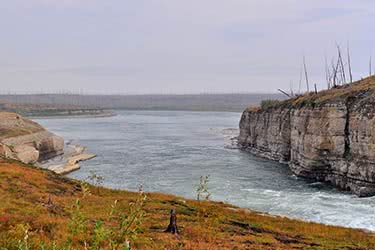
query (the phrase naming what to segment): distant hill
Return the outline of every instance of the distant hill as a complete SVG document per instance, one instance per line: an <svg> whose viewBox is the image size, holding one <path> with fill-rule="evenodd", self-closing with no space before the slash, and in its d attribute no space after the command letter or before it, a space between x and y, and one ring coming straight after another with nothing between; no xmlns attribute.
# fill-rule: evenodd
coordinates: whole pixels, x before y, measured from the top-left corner
<svg viewBox="0 0 375 250"><path fill-rule="evenodd" d="M57 94L35 94L31 95L0 95L0 103L29 104L42 104L46 105L59 106L63 105L96 109L118 109L141 110L178 110L201 111L225 111L240 112L250 105L259 105L262 100L280 100L285 99L283 95L279 94L207 94L185 95L99 95Z"/></svg>
<svg viewBox="0 0 375 250"><path fill-rule="evenodd" d="M31 117L66 116L110 116L114 114L110 110L106 110L98 108L91 108L79 106L59 104L55 104L31 103L25 103L5 102L1 103L0 101L0 112L11 112L20 114L24 116Z"/></svg>

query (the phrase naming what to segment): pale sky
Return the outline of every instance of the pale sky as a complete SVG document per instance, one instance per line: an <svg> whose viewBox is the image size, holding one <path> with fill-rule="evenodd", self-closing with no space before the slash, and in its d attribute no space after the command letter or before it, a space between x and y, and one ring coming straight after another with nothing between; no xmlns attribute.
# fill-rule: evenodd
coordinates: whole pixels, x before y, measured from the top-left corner
<svg viewBox="0 0 375 250"><path fill-rule="evenodd" d="M277 88L289 89L291 80L297 91L302 59L305 55L311 82L325 87L325 57L331 58L336 52L336 42L344 47L350 42L354 77L359 78L369 73L369 58L372 53L375 62L375 0L180 0L0 0L0 92L45 92L68 91L90 93L168 93L237 92L276 92Z"/></svg>

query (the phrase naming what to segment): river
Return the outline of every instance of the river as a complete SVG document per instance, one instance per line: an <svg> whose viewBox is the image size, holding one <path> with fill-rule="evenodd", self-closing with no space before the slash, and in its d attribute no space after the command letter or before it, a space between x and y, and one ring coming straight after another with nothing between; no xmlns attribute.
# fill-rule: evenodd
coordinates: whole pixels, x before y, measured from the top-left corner
<svg viewBox="0 0 375 250"><path fill-rule="evenodd" d="M201 176L209 175L209 188L213 200L222 201L263 212L327 224L375 230L375 198L359 198L351 194L338 191L334 188L321 183L312 183L294 176L287 166L255 157L244 151L232 147L230 139L236 134L240 117L240 113L220 112L156 111L117 111L118 116L98 118L79 118L35 119L41 124L51 131L63 137L68 141L89 147L89 151L98 155L95 159L82 163L80 170L68 175L73 178L84 179L93 171L104 178L104 186L118 189L137 190L138 185L142 183L144 191L169 193L189 198L196 197L195 190Z"/></svg>

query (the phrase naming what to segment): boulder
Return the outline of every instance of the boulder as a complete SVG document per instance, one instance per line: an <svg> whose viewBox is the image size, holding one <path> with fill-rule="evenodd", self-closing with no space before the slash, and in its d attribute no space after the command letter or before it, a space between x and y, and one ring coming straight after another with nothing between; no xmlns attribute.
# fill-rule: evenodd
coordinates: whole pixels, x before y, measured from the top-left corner
<svg viewBox="0 0 375 250"><path fill-rule="evenodd" d="M22 162L27 164L32 163L30 164L35 163L39 160L39 156L40 154L38 150L35 147L27 145L19 145L15 147L14 148L13 153L15 154L15 158Z"/></svg>

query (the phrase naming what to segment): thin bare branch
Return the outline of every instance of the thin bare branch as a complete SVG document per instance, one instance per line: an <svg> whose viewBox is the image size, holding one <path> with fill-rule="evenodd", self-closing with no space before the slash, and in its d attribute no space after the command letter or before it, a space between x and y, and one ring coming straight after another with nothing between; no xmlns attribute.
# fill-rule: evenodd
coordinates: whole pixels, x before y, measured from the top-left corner
<svg viewBox="0 0 375 250"><path fill-rule="evenodd" d="M347 44L347 51L348 67L349 75L350 79L350 83L353 83L352 69L351 64L350 50L349 41Z"/></svg>
<svg viewBox="0 0 375 250"><path fill-rule="evenodd" d="M344 68L343 60L341 55L342 53L341 54L341 49L339 45L337 43L338 55L338 62L340 66L341 79L341 83L346 83L345 66Z"/></svg>
<svg viewBox="0 0 375 250"><path fill-rule="evenodd" d="M369 76L372 76L372 56L370 56L369 65Z"/></svg>
<svg viewBox="0 0 375 250"><path fill-rule="evenodd" d="M290 81L290 95L293 96L294 96L293 85L293 81Z"/></svg>
<svg viewBox="0 0 375 250"><path fill-rule="evenodd" d="M301 94L301 90L302 78L302 68L301 66L300 73L299 84L298 93Z"/></svg>
<svg viewBox="0 0 375 250"><path fill-rule="evenodd" d="M338 80L337 77L338 69L339 65L339 61L337 61L336 65L333 61L332 63L333 73L333 87L336 87L337 85Z"/></svg>
<svg viewBox="0 0 375 250"><path fill-rule="evenodd" d="M290 98L291 96L287 93L284 91L280 89L277 90L282 93L288 97Z"/></svg>
<svg viewBox="0 0 375 250"><path fill-rule="evenodd" d="M327 88L330 89L331 87L331 79L329 67L328 68L327 56L325 56L325 72L326 76Z"/></svg>
<svg viewBox="0 0 375 250"><path fill-rule="evenodd" d="M307 87L307 92L309 92L309 86L308 75L306 63L305 56L303 58L303 62L305 74L306 85Z"/></svg>

